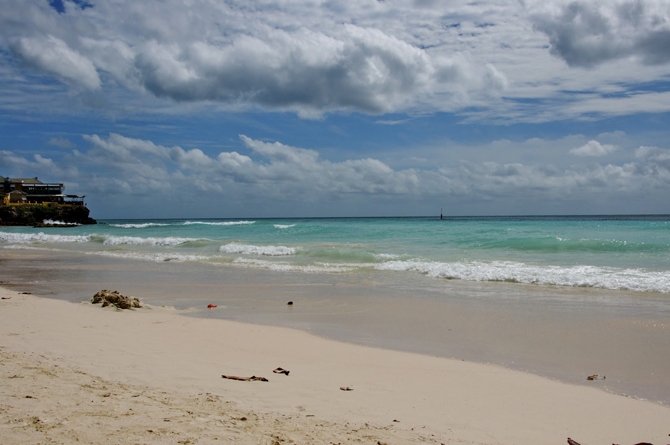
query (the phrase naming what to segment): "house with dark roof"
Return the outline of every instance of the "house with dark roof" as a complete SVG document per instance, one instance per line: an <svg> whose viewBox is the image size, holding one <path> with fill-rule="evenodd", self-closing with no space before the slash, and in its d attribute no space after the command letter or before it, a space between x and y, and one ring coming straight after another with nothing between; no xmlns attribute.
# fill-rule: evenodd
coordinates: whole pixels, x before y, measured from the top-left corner
<svg viewBox="0 0 670 445"><path fill-rule="evenodd" d="M36 177L30 178L13 178L0 176L0 193L3 203L8 204L34 204L49 203L66 204L83 205L85 196L71 195L64 194L65 185L61 183L44 183Z"/></svg>

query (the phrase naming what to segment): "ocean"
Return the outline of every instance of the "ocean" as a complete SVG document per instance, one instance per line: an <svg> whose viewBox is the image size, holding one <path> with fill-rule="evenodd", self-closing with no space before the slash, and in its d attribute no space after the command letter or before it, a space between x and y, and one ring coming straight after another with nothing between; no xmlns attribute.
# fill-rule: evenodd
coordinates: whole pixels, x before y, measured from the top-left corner
<svg viewBox="0 0 670 445"><path fill-rule="evenodd" d="M100 289L116 289L152 305L172 306L190 316L218 318L292 327L342 341L499 365L573 383L590 385L614 392L670 405L670 215L646 216L449 217L241 219L101 220L98 225L48 228L0 227L0 281L39 295L77 302L86 301ZM607 375L607 379L586 383L586 375ZM217 310L206 310L207 304L217 304Z"/></svg>
<svg viewBox="0 0 670 445"><path fill-rule="evenodd" d="M3 248L30 248L53 249L147 261L171 261L201 264L205 266L236 267L307 273L321 272L343 274L366 270L421 274L427 279L502 282L649 292L670 293L670 215L653 216L484 217L436 218L343 218L210 220L102 220L99 225L49 229L15 228L0 228L0 242Z"/></svg>

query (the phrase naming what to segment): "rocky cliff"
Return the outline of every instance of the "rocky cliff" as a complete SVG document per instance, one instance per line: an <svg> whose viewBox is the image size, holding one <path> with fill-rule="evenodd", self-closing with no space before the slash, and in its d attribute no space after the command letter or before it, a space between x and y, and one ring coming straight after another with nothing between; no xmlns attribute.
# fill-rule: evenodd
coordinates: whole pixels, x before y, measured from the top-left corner
<svg viewBox="0 0 670 445"><path fill-rule="evenodd" d="M43 226L47 225L44 221L53 221L71 224L97 224L96 220L89 217L89 209L83 205L41 204L24 204L22 205L0 205L0 225L9 226Z"/></svg>

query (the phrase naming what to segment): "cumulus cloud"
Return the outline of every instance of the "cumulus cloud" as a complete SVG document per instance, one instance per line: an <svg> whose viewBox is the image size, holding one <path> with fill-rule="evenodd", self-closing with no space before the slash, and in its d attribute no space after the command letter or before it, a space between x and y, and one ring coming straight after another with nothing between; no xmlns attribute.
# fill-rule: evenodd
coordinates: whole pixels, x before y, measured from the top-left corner
<svg viewBox="0 0 670 445"><path fill-rule="evenodd" d="M610 60L631 57L638 58L646 64L664 64L670 62L670 5L667 1L655 0L596 1L578 0L564 3L560 7L534 14L532 20L536 29L546 34L550 41L552 53L566 61L570 66L592 67Z"/></svg>
<svg viewBox="0 0 670 445"><path fill-rule="evenodd" d="M0 44L6 40L17 59L42 72L55 75L66 83L96 91L102 87L101 72L126 88L179 102L221 103L225 105L295 111L304 117L319 117L325 112L340 110L377 114L406 109L439 92L447 103L461 102L469 93L497 94L508 85L504 74L491 63L479 63L455 53L435 55L404 39L405 34L394 35L377 27L382 23L370 23L363 27L351 19L322 22L327 7L306 3L302 9L318 13L300 22L289 15L299 13L300 6L280 1L267 3L268 9L276 9L276 15L236 2L217 4L197 0L191 5L171 0L159 8L152 2L129 2L125 5L100 3L87 8L67 7L55 11L39 0L27 0L14 7L19 10L0 22ZM353 10L342 13L362 13Z"/></svg>
<svg viewBox="0 0 670 445"><path fill-rule="evenodd" d="M568 168L560 168L550 165L503 164L494 162L486 162L481 164L463 163L458 171L454 173L443 170L443 174L458 174L463 184L474 198L486 200L501 199L509 200L514 199L548 200L554 203L587 196L593 199L600 194L615 191L631 194L648 185L643 172L636 170L637 166L631 164L620 166L609 164L605 165L575 166ZM633 185L634 179L646 183Z"/></svg>
<svg viewBox="0 0 670 445"><path fill-rule="evenodd" d="M224 201L239 200L256 205L287 202L299 203L303 208L346 200L359 199L367 203L387 199L399 205L427 199L455 199L472 204L526 201L531 202L557 202L588 199L598 202L614 192L617 196L643 194L656 190L665 190L670 184L670 150L656 147L641 147L636 150L634 160L620 164L599 164L558 166L549 164L527 164L519 162L462 162L442 167L397 169L376 158L348 159L338 162L323 159L317 151L276 142L268 142L241 135L241 150L207 154L198 148L186 149L179 146L163 146L147 140L131 138L118 134L105 136L86 135L87 151L73 151L72 158L56 160L38 155L28 159L7 151L0 153L0 168L86 185L81 192L90 195L98 194L105 202L117 195L122 202L147 200L145 205L187 195L192 205L202 210L210 208L213 199ZM73 159L79 168L72 167Z"/></svg>
<svg viewBox="0 0 670 445"><path fill-rule="evenodd" d="M168 97L180 101L218 100L225 101L246 101L273 108L295 108L305 115L329 110L348 109L372 113L381 113L393 110L408 102L415 95L425 94L439 81L438 75L443 68L429 57L426 52L375 29L366 29L352 25L344 25L338 35L332 36L304 29L291 32L280 30L268 30L260 37L243 35L226 45L197 42L185 46L167 45L152 41L139 49L135 57L135 69L143 86L155 95Z"/></svg>
<svg viewBox="0 0 670 445"><path fill-rule="evenodd" d="M56 178L53 180L60 180L57 178L70 179L74 181L80 176L81 172L74 166L67 163L60 163L39 154L35 154L29 158L24 157L17 155L11 151L5 150L0 150L0 168L6 171L13 172L12 176L34 177L35 176Z"/></svg>
<svg viewBox="0 0 670 445"><path fill-rule="evenodd" d="M668 173L670 173L670 150L656 147L640 146L635 153L637 158L639 158L658 169L659 168L664 170Z"/></svg>
<svg viewBox="0 0 670 445"><path fill-rule="evenodd" d="M250 5L248 1L162 0L99 2L28 0L0 0L0 71L0 96L15 96L17 87L22 94L10 103L0 101L0 108L20 108L19 100L32 109L71 110L70 105L89 107L102 104L109 113L218 110L291 111L305 118L321 118L329 112L374 114L401 113L417 116L438 112L457 112L482 120L541 121L616 113L668 111L667 100L650 98L661 93L635 86L667 78L669 26L667 0L566 1L498 0L487 2L397 0L389 3L372 0L344 3L304 0L267 0ZM563 59L571 66L594 67L589 77L564 65ZM604 61L621 62L615 69L597 69ZM45 76L61 80L67 87L54 92L55 84ZM565 94L576 90L590 94ZM624 103L633 102L634 110Z"/></svg>
<svg viewBox="0 0 670 445"><path fill-rule="evenodd" d="M87 89L96 90L101 87L101 81L94 65L89 59L70 47L63 40L50 35L42 38L18 38L11 46L12 50L25 62L46 72L54 74L66 81L78 86L82 86Z"/></svg>
<svg viewBox="0 0 670 445"><path fill-rule="evenodd" d="M364 194L410 194L415 193L418 180L413 170L395 171L385 164L376 159L358 159L335 163L320 159L318 153L312 150L288 146L278 142L272 143L254 140L242 134L241 140L250 151L260 157L255 162L251 157L237 152L222 152L212 157L197 149L185 150L179 146L169 147L157 145L150 141L128 138L118 134L110 134L107 139L94 135L83 136L93 146L88 152L77 154L79 161L113 170L128 178L141 175L143 179L152 179L152 188L172 189L176 183L188 182L205 191L223 191L229 185L242 184L252 187L260 195L282 197L308 197L312 196L355 193Z"/></svg>
<svg viewBox="0 0 670 445"><path fill-rule="evenodd" d="M595 140L590 140L585 144L579 147L573 148L570 151L570 153L576 156L583 157L597 157L604 156L611 153L616 150L616 146L608 144L602 144Z"/></svg>
<svg viewBox="0 0 670 445"><path fill-rule="evenodd" d="M440 26L441 14L430 8L418 14L412 1L401 1L392 5L369 1L335 8L331 3L274 0L257 9L241 1L220 2L172 0L137 2L123 0L113 3L99 2L83 9L67 2L56 11L41 0L26 0L17 5L9 5L9 0L0 0L12 11L0 19L0 47L13 45L13 57L41 72L55 75L70 84L93 90L102 86L105 93L121 87L129 90L179 103L222 104L230 109L253 108L294 111L305 117L319 117L330 111L355 111L373 114L416 109L453 110L498 98L510 84L503 69L488 57L473 57L469 48L448 47L437 42L448 37ZM53 52L66 54L62 59L40 56L35 50L39 44L49 44Z"/></svg>

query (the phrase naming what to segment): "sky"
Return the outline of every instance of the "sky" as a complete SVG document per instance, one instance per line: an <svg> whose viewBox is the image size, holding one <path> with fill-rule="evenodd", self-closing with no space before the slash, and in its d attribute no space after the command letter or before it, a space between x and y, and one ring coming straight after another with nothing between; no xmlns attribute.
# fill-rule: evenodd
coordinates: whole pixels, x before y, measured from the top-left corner
<svg viewBox="0 0 670 445"><path fill-rule="evenodd" d="M37 177L44 182L65 182L67 193L84 195L94 218L205 218L397 216L450 215L670 214L670 0L256 0L0 0L0 176Z"/></svg>

